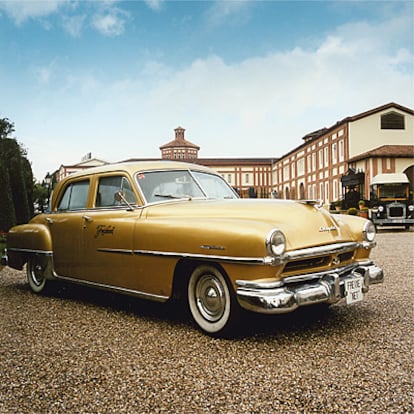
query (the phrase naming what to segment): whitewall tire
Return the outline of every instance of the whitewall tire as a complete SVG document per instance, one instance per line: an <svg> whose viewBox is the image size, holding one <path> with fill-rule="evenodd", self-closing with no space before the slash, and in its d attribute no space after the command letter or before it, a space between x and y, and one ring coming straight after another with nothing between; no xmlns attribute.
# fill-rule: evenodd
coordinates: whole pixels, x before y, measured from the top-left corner
<svg viewBox="0 0 414 414"><path fill-rule="evenodd" d="M34 293L40 293L44 291L46 286L47 280L45 276L45 272L47 261L47 259L39 257L40 256L32 255L28 260L26 267L27 277L30 288Z"/></svg>
<svg viewBox="0 0 414 414"><path fill-rule="evenodd" d="M191 315L196 324L206 333L215 336L224 336L228 334L233 330L237 317L238 304L226 278L216 267L205 265L201 265L194 270L191 275L188 284L187 298Z"/></svg>

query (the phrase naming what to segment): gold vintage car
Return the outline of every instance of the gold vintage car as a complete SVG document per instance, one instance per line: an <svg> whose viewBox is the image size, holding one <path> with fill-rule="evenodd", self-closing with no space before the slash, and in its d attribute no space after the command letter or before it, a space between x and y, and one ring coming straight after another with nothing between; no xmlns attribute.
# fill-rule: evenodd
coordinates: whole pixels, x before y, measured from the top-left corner
<svg viewBox="0 0 414 414"><path fill-rule="evenodd" d="M260 199L240 199L222 177L210 169L198 165L168 161L123 163L94 168L70 176L58 183L52 195L50 211L35 217L27 224L12 227L8 235L7 264L21 270L26 263L28 282L33 292L40 294L54 279L94 286L161 302L177 297L186 297L191 315L199 328L211 335L227 335L240 319L240 309L269 314L289 313L299 307L322 303L333 304L343 299L350 304L361 300L371 284L383 282L383 271L369 259L370 250L375 246L375 228L370 221L353 216L332 215L315 202Z"/></svg>

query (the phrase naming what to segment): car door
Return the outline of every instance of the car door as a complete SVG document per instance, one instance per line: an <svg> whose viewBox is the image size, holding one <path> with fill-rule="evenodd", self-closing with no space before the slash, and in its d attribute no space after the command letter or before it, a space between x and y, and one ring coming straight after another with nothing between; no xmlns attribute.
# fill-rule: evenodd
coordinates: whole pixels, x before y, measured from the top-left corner
<svg viewBox="0 0 414 414"><path fill-rule="evenodd" d="M90 184L90 179L84 179L68 183L58 204L56 211L47 215L46 219L52 236L53 254L54 267L56 272L59 276L74 278L81 278L84 276L83 269L84 265L83 244L83 227L84 217L87 206Z"/></svg>
<svg viewBox="0 0 414 414"><path fill-rule="evenodd" d="M133 288L136 275L134 268L132 246L134 228L141 213L140 209L130 208L137 203L137 198L127 177L120 174L99 177L94 198L93 208L89 209L83 216L82 233L82 238L84 261L84 268L85 278L89 281L110 286L116 286L126 288Z"/></svg>

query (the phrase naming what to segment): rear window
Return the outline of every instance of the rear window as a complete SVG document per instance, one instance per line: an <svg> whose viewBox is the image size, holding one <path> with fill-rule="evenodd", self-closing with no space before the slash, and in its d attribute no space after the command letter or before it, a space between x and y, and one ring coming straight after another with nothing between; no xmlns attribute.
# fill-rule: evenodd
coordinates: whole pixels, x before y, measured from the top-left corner
<svg viewBox="0 0 414 414"><path fill-rule="evenodd" d="M66 188L62 198L59 203L58 208L59 211L75 210L82 209L86 208L89 189L89 180L69 184Z"/></svg>

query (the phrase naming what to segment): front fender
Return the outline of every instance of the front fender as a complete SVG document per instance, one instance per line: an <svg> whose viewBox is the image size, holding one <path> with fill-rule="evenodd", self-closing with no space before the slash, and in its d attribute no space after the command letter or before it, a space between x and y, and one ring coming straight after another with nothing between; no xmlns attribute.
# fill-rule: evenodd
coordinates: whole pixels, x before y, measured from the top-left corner
<svg viewBox="0 0 414 414"><path fill-rule="evenodd" d="M52 255L52 239L48 227L42 224L29 223L12 227L7 236L7 260L10 267L21 270L26 262L29 255L32 254L43 254L48 256Z"/></svg>

